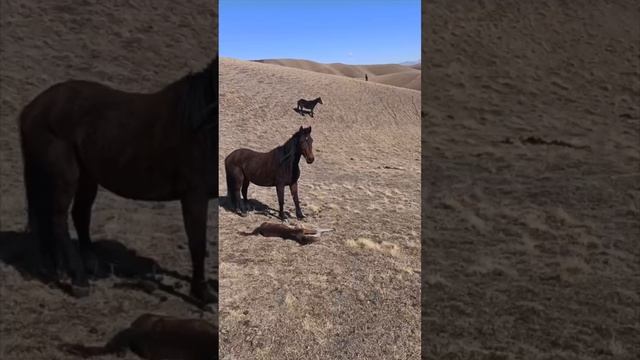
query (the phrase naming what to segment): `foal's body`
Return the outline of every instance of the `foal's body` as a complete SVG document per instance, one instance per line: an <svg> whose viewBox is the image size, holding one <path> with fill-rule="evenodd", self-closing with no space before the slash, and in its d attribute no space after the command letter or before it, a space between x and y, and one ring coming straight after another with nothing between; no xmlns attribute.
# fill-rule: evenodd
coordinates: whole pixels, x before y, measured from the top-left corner
<svg viewBox="0 0 640 360"><path fill-rule="evenodd" d="M142 314L128 328L118 332L105 346L86 346L78 344L65 344L61 346L62 350L78 356L87 357L98 356L117 353L122 354L128 350L133 352L144 359L153 360L171 359L176 360L218 360L218 330L214 325L200 319L182 319L152 314Z"/></svg>
<svg viewBox="0 0 640 360"><path fill-rule="evenodd" d="M234 151L225 158L225 168L227 180L228 195L234 207L242 213L246 213L245 204L240 201L240 191L245 202L247 201L247 192L250 183L265 187L276 187L279 206L279 215L281 219L285 219L283 206L284 202L284 187L289 185L296 209L296 216L300 219L304 217L299 203L297 182L300 176L299 160L302 155L306 158L307 163L312 163L314 159L312 151L311 127L305 129L301 127L299 131L283 145L265 153L255 151L248 149L238 149Z"/></svg>
<svg viewBox="0 0 640 360"><path fill-rule="evenodd" d="M285 224L280 224L265 222L263 222L260 226L256 228L251 232L240 232L240 234L245 236L256 235L260 235L266 237L279 237L281 238L295 241L301 245L309 244L315 241L325 232L333 231L333 229L308 229L301 227L292 227Z"/></svg>
<svg viewBox="0 0 640 360"><path fill-rule="evenodd" d="M299 99L297 103L297 110L301 111L306 108L310 110L310 115L313 116L314 114L314 109L317 104L323 104L323 103L320 97L317 98L313 100L311 100Z"/></svg>

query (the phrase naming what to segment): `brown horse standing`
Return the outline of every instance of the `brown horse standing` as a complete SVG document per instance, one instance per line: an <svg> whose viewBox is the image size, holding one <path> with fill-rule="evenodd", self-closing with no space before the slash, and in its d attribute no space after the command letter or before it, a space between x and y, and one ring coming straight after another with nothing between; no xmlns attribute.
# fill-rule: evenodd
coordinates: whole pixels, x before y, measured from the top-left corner
<svg viewBox="0 0 640 360"><path fill-rule="evenodd" d="M307 163L311 164L314 160L312 146L311 127L307 128L301 127L285 144L265 153L258 152L248 149L239 149L235 150L225 158L225 167L229 200L230 199L236 211L246 214L246 205L240 201L240 189L245 202L247 201L247 191L250 183L266 187L276 186L279 208L279 215L281 219L285 219L283 207L284 203L284 189L288 184L292 195L296 210L297 219L305 218L299 203L297 182L300 176L299 162L301 155L305 157Z"/></svg>
<svg viewBox="0 0 640 360"><path fill-rule="evenodd" d="M89 292L84 260L91 254L90 225L91 210L99 185L125 198L152 201L180 200L193 266L191 294L204 302L216 300L205 281L204 270L208 200L218 196L217 172L218 130L218 56L199 73L189 74L155 93L143 94L123 92L95 82L73 80L57 84L44 91L23 109L20 118L20 129L30 229L41 248L41 256L56 279L58 267L66 265L72 280L72 294L85 297ZM68 213L73 201L71 213L78 236L82 257L72 244L67 226Z"/></svg>

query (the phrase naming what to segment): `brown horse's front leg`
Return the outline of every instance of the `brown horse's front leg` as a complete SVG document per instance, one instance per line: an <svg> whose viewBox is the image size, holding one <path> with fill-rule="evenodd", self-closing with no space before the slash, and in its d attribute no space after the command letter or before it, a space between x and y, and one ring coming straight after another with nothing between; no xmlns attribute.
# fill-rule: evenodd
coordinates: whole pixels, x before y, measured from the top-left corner
<svg viewBox="0 0 640 360"><path fill-rule="evenodd" d="M298 220L305 218L305 217L301 209L299 202L298 191L298 187L297 182L290 185L290 189L295 206L296 212L296 216Z"/></svg>
<svg viewBox="0 0 640 360"><path fill-rule="evenodd" d="M204 270L204 263L206 252L206 228L207 222L208 200L205 192L193 192L182 198L181 201L184 223L188 239L193 271L191 286L191 295L204 303L211 303L217 299L206 282Z"/></svg>
<svg viewBox="0 0 640 360"><path fill-rule="evenodd" d="M284 185L276 185L277 194L279 206L279 216L282 221L286 220L285 219L284 208Z"/></svg>

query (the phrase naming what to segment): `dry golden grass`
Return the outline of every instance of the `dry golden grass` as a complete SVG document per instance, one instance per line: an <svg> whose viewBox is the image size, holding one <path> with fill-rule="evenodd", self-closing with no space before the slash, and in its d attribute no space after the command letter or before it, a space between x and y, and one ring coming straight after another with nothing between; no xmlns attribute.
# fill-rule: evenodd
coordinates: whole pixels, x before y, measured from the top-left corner
<svg viewBox="0 0 640 360"><path fill-rule="evenodd" d="M305 246L275 238L239 236L234 230L252 228L266 221L279 221L256 211L244 218L223 209L220 214L221 352L227 359L418 359L420 352L420 234L420 131L419 123L420 93L416 91L271 64L221 59L221 160L234 149L244 146L264 152L284 143L300 126L313 126L315 162L309 166L302 159L299 188L302 207L308 216L302 224L336 229L322 236L320 242ZM273 209L278 207L275 188L261 188L251 184L248 195ZM298 99L321 96L325 104L316 106L314 119L292 111ZM285 210L295 215L290 194L285 190ZM225 172L221 167L219 175L222 196L226 194Z"/></svg>

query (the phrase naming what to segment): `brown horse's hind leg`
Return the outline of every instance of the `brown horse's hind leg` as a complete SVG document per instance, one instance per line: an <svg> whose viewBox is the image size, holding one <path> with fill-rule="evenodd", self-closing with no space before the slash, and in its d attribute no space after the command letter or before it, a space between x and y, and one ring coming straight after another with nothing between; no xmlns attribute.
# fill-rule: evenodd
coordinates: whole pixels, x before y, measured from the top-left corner
<svg viewBox="0 0 640 360"><path fill-rule="evenodd" d="M78 167L73 148L62 142L57 140L53 140L47 156L47 166L52 186L52 234L54 242L62 247L63 252L72 280L72 295L79 297L88 295L89 291L89 284L78 251L74 246L69 235L68 226L68 214L71 203L75 194L78 182Z"/></svg>
<svg viewBox="0 0 640 360"><path fill-rule="evenodd" d="M225 170L226 174L227 186L228 198L231 204L231 208L237 213L243 214L241 210L243 207L241 202L240 191L243 184L244 179L244 175L241 169L236 166L228 164L225 160Z"/></svg>
<svg viewBox="0 0 640 360"><path fill-rule="evenodd" d="M216 298L206 282L204 270L204 264L206 249L206 233L208 202L206 191L200 192L195 191L188 194L181 199L181 203L185 227L189 243L189 248L192 261L193 272L191 286L191 295L204 303L209 303L214 302Z"/></svg>
<svg viewBox="0 0 640 360"><path fill-rule="evenodd" d="M241 196L241 189L243 186L245 180L244 175L241 169L237 167L229 169L230 173L230 177L228 185L229 187L230 185L229 194L232 198L233 207L236 212L242 215L246 215L246 210L243 202Z"/></svg>
<svg viewBox="0 0 640 360"><path fill-rule="evenodd" d="M248 207L248 195L247 197L248 192L248 188L250 184L250 182L249 180L245 178L243 182L242 189L243 205L243 212L246 212Z"/></svg>
<svg viewBox="0 0 640 360"><path fill-rule="evenodd" d="M25 152L24 157L24 178L28 209L28 228L33 239L39 250L36 254L39 263L42 267L42 274L46 280L57 281L60 264L59 247L56 245L51 236L51 201L50 197L51 191L51 183L48 175L40 165L36 159Z"/></svg>
<svg viewBox="0 0 640 360"><path fill-rule="evenodd" d="M74 200L72 210L72 216L75 228L78 235L78 239L82 256L86 270L96 275L98 266L97 259L91 248L90 229L91 213L91 209L96 197L98 187L96 182L92 181L86 173L81 173L79 177L77 189Z"/></svg>

